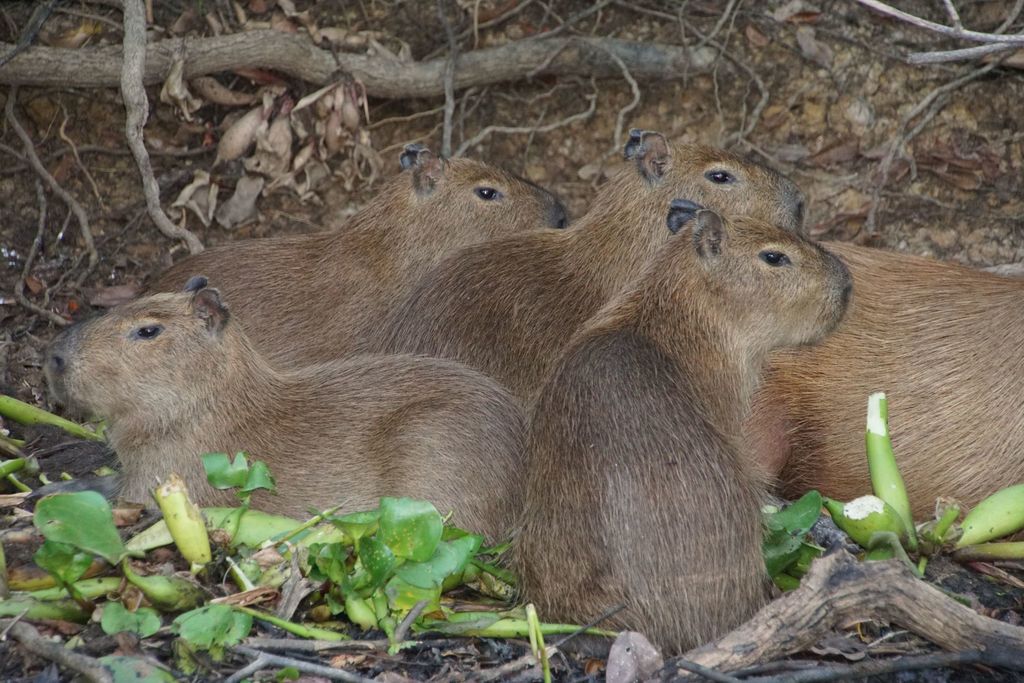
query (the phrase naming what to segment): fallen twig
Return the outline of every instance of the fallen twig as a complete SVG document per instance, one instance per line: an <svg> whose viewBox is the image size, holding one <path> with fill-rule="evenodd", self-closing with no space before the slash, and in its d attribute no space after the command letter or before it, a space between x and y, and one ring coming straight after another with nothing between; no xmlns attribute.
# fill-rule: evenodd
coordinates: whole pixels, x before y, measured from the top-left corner
<svg viewBox="0 0 1024 683"><path fill-rule="evenodd" d="M21 276L15 283L14 295L19 304L33 313L42 316L57 326L62 327L69 325L69 321L54 312L42 307L38 306L30 301L25 294L26 281L29 276L36 257L42 246L47 214L47 203L41 180L36 179L36 190L39 207L39 214L37 232L25 260Z"/></svg>
<svg viewBox="0 0 1024 683"><path fill-rule="evenodd" d="M764 661L777 659L806 649L840 625L871 619L897 624L925 639L949 650L982 649L1000 659L999 667L1024 667L1024 628L985 617L952 599L934 587L916 578L898 562L859 562L843 550L816 560L798 588L766 606L744 625L716 641L686 653L683 659L718 670L732 671ZM665 679L683 675L687 672L670 662L662 672Z"/></svg>
<svg viewBox="0 0 1024 683"><path fill-rule="evenodd" d="M371 683L373 679L339 669L282 656L268 654L252 648L243 646L236 646L231 648L232 652L253 658L262 665L258 668L265 668L269 666L284 667L292 667L301 672L334 680L345 681L349 683ZM245 669L247 675L254 673L257 669L251 670L252 664ZM233 676L230 680L242 680Z"/></svg>
<svg viewBox="0 0 1024 683"><path fill-rule="evenodd" d="M428 604L428 600L419 600L406 615L395 630L393 638L395 642L401 642L405 639L413 623L420 615Z"/></svg>
<svg viewBox="0 0 1024 683"><path fill-rule="evenodd" d="M4 54L0 55L0 66L4 65L30 46L45 22L52 12L59 0L50 0L47 2L38 4L33 11L28 23L22 32L17 44L9 47Z"/></svg>
<svg viewBox="0 0 1024 683"><path fill-rule="evenodd" d="M950 0L942 0L954 26L948 26L920 18L876 0L856 0L861 4L881 13L923 29L949 37L983 43L984 45L953 50L923 52L908 54L907 61L912 64L928 64L967 60L1012 50L1024 45L1024 33L1003 35L1021 13L1024 3L1018 0L1001 26L991 33L973 31L964 29L958 13Z"/></svg>
<svg viewBox="0 0 1024 683"><path fill-rule="evenodd" d="M332 54L315 46L308 36L264 29L228 35L190 39L168 39L146 44L142 78L145 85L161 83L170 69L179 45L183 43L188 55L184 68L185 79L246 67L260 67L277 70L310 83L325 85L335 79L339 68L363 82L368 95L386 99L443 96L443 73L448 59L406 63L384 57L345 53ZM705 70L711 65L710 50L693 50L679 46L603 38L547 38L521 41L462 53L454 80L455 90L521 79L543 64L537 75L613 77L620 74L618 65L608 57L607 50L619 56L637 80L663 80ZM119 45L67 50L35 46L0 68L0 83L47 86L110 87L120 84L123 51ZM0 42L0 51L11 46Z"/></svg>
<svg viewBox="0 0 1024 683"><path fill-rule="evenodd" d="M796 671L788 671L775 676L742 679L749 682L764 683L821 683L831 681L847 681L897 672L926 670L960 665L981 664L999 667L1015 671L1022 671L1022 664L1020 660L1006 653L971 650L962 652L941 652L924 655L899 657L892 659L867 660L848 664L834 664Z"/></svg>
<svg viewBox="0 0 1024 683"><path fill-rule="evenodd" d="M932 90L912 109L902 118L897 135L890 141L887 153L878 166L878 178L873 186L871 202L864 228L869 235L875 233L882 192L887 185L892 164L909 142L914 139L948 102L948 94L986 74L999 66L999 62L992 62ZM916 118L917 122L913 128L907 129Z"/></svg>
<svg viewBox="0 0 1024 683"><path fill-rule="evenodd" d="M588 119L596 110L597 97L596 92L584 96L590 101L587 109L555 122L538 127L505 126L493 125L487 126L471 138L463 142L455 152L455 156L461 156L468 150L494 133L513 134L545 133L578 121Z"/></svg>
<svg viewBox="0 0 1024 683"><path fill-rule="evenodd" d="M37 154L33 143L30 137L21 125L14 113L14 104L18 89L15 85L9 90L5 111L6 120L22 142L25 154L25 158L36 174L48 185L49 189L61 199L75 216L80 228L80 233L88 255L88 266L76 282L76 286L81 284L98 262L98 257L86 212L76 199L62 187L44 167Z"/></svg>
<svg viewBox="0 0 1024 683"><path fill-rule="evenodd" d="M6 619L0 621L0 626L6 635L15 639L28 651L47 660L78 673L94 683L113 683L113 677L109 670L92 657L80 654L64 647L63 643L47 640L30 624Z"/></svg>
<svg viewBox="0 0 1024 683"><path fill-rule="evenodd" d="M122 70L120 84L126 111L126 137L139 170L149 215L159 230L168 238L184 240L191 254L203 252L203 245L193 233L183 226L178 226L171 222L161 208L159 186L154 176L150 159L144 143L143 130L148 114L148 101L143 84L143 76L147 51L146 45L145 16L142 0L124 0L124 30Z"/></svg>

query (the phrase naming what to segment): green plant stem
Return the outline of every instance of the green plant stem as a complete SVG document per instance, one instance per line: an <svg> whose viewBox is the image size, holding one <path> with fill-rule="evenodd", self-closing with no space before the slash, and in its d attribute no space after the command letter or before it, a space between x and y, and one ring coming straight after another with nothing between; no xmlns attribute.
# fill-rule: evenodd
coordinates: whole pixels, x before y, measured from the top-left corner
<svg viewBox="0 0 1024 683"><path fill-rule="evenodd" d="M1024 542L992 542L965 546L956 550L951 557L958 562L993 561L1018 561L1024 558Z"/></svg>
<svg viewBox="0 0 1024 683"><path fill-rule="evenodd" d="M24 493L29 493L33 490L21 481L13 474L8 474L5 478L8 483L19 492Z"/></svg>
<svg viewBox="0 0 1024 683"><path fill-rule="evenodd" d="M17 443L19 440L12 439L1 434L0 435L0 453L15 457L21 457L20 447ZM23 445L24 441L20 441L21 445Z"/></svg>
<svg viewBox="0 0 1024 683"><path fill-rule="evenodd" d="M890 438L888 426L888 404L884 393L878 392L868 397L867 428L864 435L871 480L875 495L890 505L902 517L907 533L907 549L913 552L917 550L916 532L904 481L897 465Z"/></svg>
<svg viewBox="0 0 1024 683"><path fill-rule="evenodd" d="M21 470L27 465L27 459L22 457L12 459L0 462L0 476L5 477Z"/></svg>
<svg viewBox="0 0 1024 683"><path fill-rule="evenodd" d="M77 437L90 440L102 440L102 438L94 432L78 424L21 401L9 396L0 396L0 414L16 422L27 425L45 424L58 427Z"/></svg>
<svg viewBox="0 0 1024 683"><path fill-rule="evenodd" d="M277 545L288 542L297 535L309 529L326 520L328 516L332 514L343 506L339 504L319 513L290 531L286 532L278 538L273 538L266 541L262 544L262 547L268 547Z"/></svg>
<svg viewBox="0 0 1024 683"><path fill-rule="evenodd" d="M298 624L257 610L242 606L234 605L234 609L248 615L271 624L291 634L308 639L334 641L349 640L348 636L338 632Z"/></svg>
<svg viewBox="0 0 1024 683"><path fill-rule="evenodd" d="M937 522L935 528L935 539L937 543L941 543L949 529L960 514L960 508L956 505L950 505Z"/></svg>
<svg viewBox="0 0 1024 683"><path fill-rule="evenodd" d="M76 581L73 585L78 595L87 600L92 601L118 590L123 580L119 577L102 577ZM40 601L47 601L58 600L66 597L67 591L62 587L56 587L29 592L27 596Z"/></svg>
<svg viewBox="0 0 1024 683"><path fill-rule="evenodd" d="M528 637L530 630L529 622L524 619L503 618L485 627L478 629L468 629L461 633L469 636L507 638ZM566 624L540 623L538 627L538 632L544 635L573 634L578 632L580 627L576 625ZM607 637L615 637L617 632L594 628L583 630L583 634Z"/></svg>
<svg viewBox="0 0 1024 683"><path fill-rule="evenodd" d="M92 610L84 608L72 599L66 599L54 601L39 601L23 596L17 596L0 602L0 617L13 617L18 616L30 620L41 620L45 619L66 621L77 623L84 623L89 619Z"/></svg>

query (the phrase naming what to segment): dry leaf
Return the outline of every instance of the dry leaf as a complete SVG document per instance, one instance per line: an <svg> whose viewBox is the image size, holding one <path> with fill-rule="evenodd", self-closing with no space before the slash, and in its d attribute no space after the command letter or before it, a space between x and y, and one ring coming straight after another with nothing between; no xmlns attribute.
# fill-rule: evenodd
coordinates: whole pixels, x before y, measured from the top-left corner
<svg viewBox="0 0 1024 683"><path fill-rule="evenodd" d="M170 70L161 90L160 97L161 102L174 106L186 121L192 121L192 114L203 106L204 102L191 94L183 81L184 51L182 43L176 51Z"/></svg>
<svg viewBox="0 0 1024 683"><path fill-rule="evenodd" d="M754 25L750 24L745 28L745 35L752 46L756 48L764 48L770 43L770 39L757 29Z"/></svg>
<svg viewBox="0 0 1024 683"><path fill-rule="evenodd" d="M804 10L804 4L803 0L791 0L780 7L773 12L771 16L776 22L783 23L789 20L790 17Z"/></svg>
<svg viewBox="0 0 1024 683"><path fill-rule="evenodd" d="M211 182L209 173L198 169L194 175L192 182L183 189L170 207L175 208L191 210L200 220L204 226L208 226L213 218L214 213L216 209L219 186ZM181 222L184 227L185 221L185 212L181 211Z"/></svg>
<svg viewBox="0 0 1024 683"><path fill-rule="evenodd" d="M256 218L256 202L263 189L265 182L263 178L259 176L244 175L239 180L232 196L217 208L214 215L218 223L226 229L233 229Z"/></svg>
<svg viewBox="0 0 1024 683"><path fill-rule="evenodd" d="M108 308L133 300L141 293L141 288L136 285L130 284L124 284L98 288L94 290L89 294L88 299L90 305L95 307Z"/></svg>
<svg viewBox="0 0 1024 683"><path fill-rule="evenodd" d="M256 136L256 151L251 157L245 160L244 165L247 171L267 176L274 179L289 171L292 158L292 131L288 115L282 112L266 130Z"/></svg>
<svg viewBox="0 0 1024 683"><path fill-rule="evenodd" d="M834 53L832 48L816 39L814 29L808 26L800 26L796 32L796 38L799 46L804 57L814 62L827 69L831 67L834 57Z"/></svg>
<svg viewBox="0 0 1024 683"><path fill-rule="evenodd" d="M46 289L44 284L37 278L33 275L29 274L24 278L25 286L27 287L31 294L36 295L40 294Z"/></svg>
<svg viewBox="0 0 1024 683"><path fill-rule="evenodd" d="M664 659L660 653L645 636L637 632L623 631L618 636L611 647L607 662L606 683L631 683L653 677L664 665Z"/></svg>
<svg viewBox="0 0 1024 683"><path fill-rule="evenodd" d="M859 147L858 140L853 139L848 141L835 144L820 151L807 159L808 162L816 166L822 167L826 167L842 163L848 162L858 157Z"/></svg>
<svg viewBox="0 0 1024 683"><path fill-rule="evenodd" d="M231 161L244 155L255 142L256 138L268 127L268 119L273 101L273 95L265 92L263 103L255 107L237 120L224 132L218 144L214 166L223 161Z"/></svg>
<svg viewBox="0 0 1024 683"><path fill-rule="evenodd" d="M45 40L45 44L53 47L69 49L77 49L86 45L93 37L101 35L103 31L103 27L101 23L93 20L83 20L81 24L73 28L51 37Z"/></svg>
<svg viewBox="0 0 1024 683"><path fill-rule="evenodd" d="M226 87L214 78L206 75L192 80L189 84L200 96L209 102L224 106L233 107L250 105L259 98L259 94L234 91Z"/></svg>

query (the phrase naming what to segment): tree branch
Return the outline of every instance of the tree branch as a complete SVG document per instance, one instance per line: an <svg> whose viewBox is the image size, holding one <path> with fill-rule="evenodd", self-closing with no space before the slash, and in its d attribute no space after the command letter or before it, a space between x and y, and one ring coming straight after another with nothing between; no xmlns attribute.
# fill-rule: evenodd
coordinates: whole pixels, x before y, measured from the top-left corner
<svg viewBox="0 0 1024 683"><path fill-rule="evenodd" d="M161 83L171 68L176 51L183 48L186 56L184 75L186 79L241 68L261 67L276 70L320 86L331 82L340 68L361 81L370 96L385 98L435 97L444 94L444 73L448 57L409 63L383 57L331 52L316 47L307 36L268 30L259 30L222 36L190 39L168 39L147 44L143 77L145 85ZM536 75L613 77L621 74L620 68L607 52L615 53L637 80L667 79L708 70L714 58L713 50L603 38L550 38L524 41L462 53L453 86L458 89L517 80L541 67ZM0 84L19 84L39 86L116 87L120 84L123 49L119 46L73 49L33 46L0 68ZM0 42L0 54L13 46Z"/></svg>
<svg viewBox="0 0 1024 683"><path fill-rule="evenodd" d="M896 624L948 650L984 650L1003 666L1014 661L1024 668L1024 628L985 617L952 599L934 587L916 578L898 562L859 562L845 551L832 553L814 562L799 588L770 603L745 624L719 640L686 653L684 659L710 668L732 671L761 662L774 660L806 649L843 624L870 619ZM687 671L670 663L663 671L665 678L684 675Z"/></svg>

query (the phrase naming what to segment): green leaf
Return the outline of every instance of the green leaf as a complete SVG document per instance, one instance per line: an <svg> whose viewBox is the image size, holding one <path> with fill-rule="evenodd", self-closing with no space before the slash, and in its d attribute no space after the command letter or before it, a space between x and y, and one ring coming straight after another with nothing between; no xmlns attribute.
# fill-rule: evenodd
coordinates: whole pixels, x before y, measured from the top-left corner
<svg viewBox="0 0 1024 683"><path fill-rule="evenodd" d="M358 587L362 589L367 589L371 592L383 584L390 576L393 571L397 561L390 548L379 540L373 537L364 538L359 547L358 556L361 564L367 575L366 583Z"/></svg>
<svg viewBox="0 0 1024 683"><path fill-rule="evenodd" d="M428 589L440 586L449 576L461 574L483 540L478 536L466 536L456 540L438 544L433 556L427 562L407 562L397 569L396 575L406 582L419 588Z"/></svg>
<svg viewBox="0 0 1024 683"><path fill-rule="evenodd" d="M801 535L807 533L820 516L822 509L822 498L819 492L815 490L811 490L783 510L765 517L770 520L771 528L781 528L792 534Z"/></svg>
<svg viewBox="0 0 1024 683"><path fill-rule="evenodd" d="M431 503L404 498L381 497L380 506L380 521L379 538L388 545L397 557L423 562L432 557L443 533L443 524L441 516Z"/></svg>
<svg viewBox="0 0 1024 683"><path fill-rule="evenodd" d="M83 576L86 571L92 564L93 558L91 554L80 551L75 546L50 540L46 540L35 553L33 559L37 565L52 575L61 586L66 587L69 591L73 590L70 586Z"/></svg>
<svg viewBox="0 0 1024 683"><path fill-rule="evenodd" d="M138 634L142 639L154 634L161 628L161 620L157 611L147 607L141 607L133 612L129 611L120 602L108 602L104 605L101 623L102 630L109 635L126 631Z"/></svg>
<svg viewBox="0 0 1024 683"><path fill-rule="evenodd" d="M313 544L310 548L310 557L312 561L310 577L317 581L329 580L336 584L342 584L347 581L350 570L349 560L351 556L351 552L349 548L340 544L333 543L331 544Z"/></svg>
<svg viewBox="0 0 1024 683"><path fill-rule="evenodd" d="M431 612L439 609L439 604L441 591L439 586L432 588L423 588L410 584L396 575L389 581L384 590L392 610L400 612L406 612L410 610L421 600L427 600L427 605L424 612Z"/></svg>
<svg viewBox="0 0 1024 683"><path fill-rule="evenodd" d="M209 453L201 456L209 484L218 489L240 488L245 485L248 477L249 469L247 459L244 453L238 453L233 460L225 453Z"/></svg>
<svg viewBox="0 0 1024 683"><path fill-rule="evenodd" d="M86 552L97 555L114 565L124 557L126 551L114 523L111 508L102 495L93 491L55 494L44 498L37 504L33 523L48 540L70 544Z"/></svg>
<svg viewBox="0 0 1024 683"><path fill-rule="evenodd" d="M803 543L801 539L793 536L783 530L779 530L771 533L765 540L763 546L763 552L766 569L770 577L775 577L783 572L799 559Z"/></svg>
<svg viewBox="0 0 1024 683"><path fill-rule="evenodd" d="M140 657L111 655L99 658L99 662L112 673L114 683L176 683L176 678L169 672Z"/></svg>
<svg viewBox="0 0 1024 683"><path fill-rule="evenodd" d="M183 614L176 618L172 625L173 630L194 649L208 651L216 659L222 658L225 648L237 644L248 635L252 627L252 617L247 614L237 611L226 605L212 604Z"/></svg>
<svg viewBox="0 0 1024 683"><path fill-rule="evenodd" d="M332 516L330 519L331 523L341 530L355 541L360 539L373 533L377 530L381 514L380 509L369 511L356 512L340 516Z"/></svg>
<svg viewBox="0 0 1024 683"><path fill-rule="evenodd" d="M278 671L275 677L277 681L291 681L299 679L301 675L298 669L291 667L284 667Z"/></svg>
<svg viewBox="0 0 1024 683"><path fill-rule="evenodd" d="M266 463L262 461L254 461L250 468L244 485L241 489L242 492L250 492L260 489L272 491L276 490L276 483Z"/></svg>

